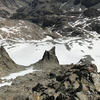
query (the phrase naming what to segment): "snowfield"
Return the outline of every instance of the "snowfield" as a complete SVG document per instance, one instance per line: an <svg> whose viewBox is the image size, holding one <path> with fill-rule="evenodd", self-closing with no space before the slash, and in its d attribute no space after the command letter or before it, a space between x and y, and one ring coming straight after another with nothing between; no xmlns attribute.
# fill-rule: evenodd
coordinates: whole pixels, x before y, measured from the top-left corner
<svg viewBox="0 0 100 100"><path fill-rule="evenodd" d="M100 40L98 38L92 39L93 38L85 39L78 37L72 37L70 38L66 38L55 40L53 40L49 38L51 40L47 41L47 39L45 39L42 41L33 41L29 42L25 43L27 42L16 43L8 46L7 44L5 47L5 48L9 54L12 59L18 64L27 66L31 64L35 63L41 59L45 51L45 50L49 50L53 47L55 46L56 48L56 56L57 56L60 63L61 64L69 64L73 63L75 64L79 62L80 60L81 59L85 57L85 55L89 55L95 60L91 62L95 64L96 64L98 68L98 72L100 72L100 63L99 65L100 57L100 46L99 48Z"/></svg>

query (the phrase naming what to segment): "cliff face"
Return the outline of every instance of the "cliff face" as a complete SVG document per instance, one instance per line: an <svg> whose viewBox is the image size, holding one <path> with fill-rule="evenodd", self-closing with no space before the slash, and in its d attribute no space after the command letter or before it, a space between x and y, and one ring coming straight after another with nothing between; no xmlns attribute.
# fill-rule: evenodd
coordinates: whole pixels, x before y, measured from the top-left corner
<svg viewBox="0 0 100 100"><path fill-rule="evenodd" d="M16 63L12 60L2 45L0 48L0 76L6 75L7 74L12 70L16 68L17 68L17 67Z"/></svg>

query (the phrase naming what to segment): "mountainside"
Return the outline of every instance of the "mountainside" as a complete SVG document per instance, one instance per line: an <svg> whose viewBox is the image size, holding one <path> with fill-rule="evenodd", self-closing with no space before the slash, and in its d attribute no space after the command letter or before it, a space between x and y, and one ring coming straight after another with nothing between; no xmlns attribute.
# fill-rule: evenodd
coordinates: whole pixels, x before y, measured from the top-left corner
<svg viewBox="0 0 100 100"><path fill-rule="evenodd" d="M0 0L0 42L1 46L0 51L0 100L99 100L100 98L100 46L99 48L100 42L100 0Z"/></svg>
<svg viewBox="0 0 100 100"><path fill-rule="evenodd" d="M60 34L65 36L66 35L68 36L69 35L68 32L70 32L74 30L75 32L76 30L76 28L73 28L68 24L72 23L72 24L76 21L83 18L90 17L98 17L100 14L99 7L97 10L96 8L99 4L99 0L98 1L98 2L94 0L95 1L90 0L92 1L87 0L89 1L80 1L81 3L74 4L74 2L79 2L76 0L75 1L73 0L61 1L57 0L51 1L53 0L33 0L29 6L24 9L25 10L20 11L20 8L16 14L15 12L11 18L12 19L22 19L30 21L34 23L38 24L43 27L51 27L52 29L51 31L55 32L59 32ZM83 5L86 6L83 4L89 4L89 5L91 4L91 8L88 9L90 10L85 10L89 7L83 7ZM92 5L95 5L95 7L93 6ZM67 27L69 28L64 28ZM60 31L59 29L60 27Z"/></svg>
<svg viewBox="0 0 100 100"><path fill-rule="evenodd" d="M29 5L29 3L33 0L0 0L0 16L3 17L9 17L14 13L15 13L17 9L21 7L25 7Z"/></svg>
<svg viewBox="0 0 100 100"><path fill-rule="evenodd" d="M1 35L0 33L1 44L4 45L7 51L10 55L13 60L18 64L25 65L29 65L33 63L35 63L41 59L43 54L45 50L49 50L54 46L56 47L56 51L55 53L57 56L60 64L64 64L77 63L81 60L80 59L84 59L88 61L81 61L84 63L94 63L98 66L99 66L99 62L98 62L100 57L98 45L100 43L99 39L100 35L99 25L100 21L100 12L97 8L96 10L95 7L100 4L95 2L97 1L88 1L88 3L94 3L92 4L96 6L90 6L93 8L85 9L86 8L85 4L83 8L80 7L83 6L83 2L87 3L87 1L80 1L82 6L78 6L80 4L79 3L75 4L74 3L79 1L76 0L61 0L63 1L57 0L33 0L27 1L23 0L20 1L16 0L16 5L23 2L27 2L28 5L24 5L24 3L22 4L26 7L22 7L16 10L17 13L14 13L10 19L2 18L0 20L0 29ZM79 8L76 10L72 8L71 4L73 4L73 7L77 8L76 5ZM65 6L68 6L69 8L64 9ZM31 55L35 55L35 57L33 56ZM79 55L76 54L79 53ZM20 59L17 58L20 57ZM27 49L30 48L32 49Z"/></svg>
<svg viewBox="0 0 100 100"><path fill-rule="evenodd" d="M66 12L64 11L69 11L73 10L78 11L82 11L86 9L84 8L88 8L90 7L98 9L100 8L99 5L100 5L100 1L98 0L7 0L3 1L5 0L0 0L0 13L1 11L0 16L3 17L9 17L14 13L18 12L17 16L19 16L18 13L19 15L22 11L22 14L27 14L29 16L34 14L35 13L43 14L44 13L49 13L47 14L55 13L59 13L63 11Z"/></svg>
<svg viewBox="0 0 100 100"><path fill-rule="evenodd" d="M3 47L2 45L0 48L0 77L8 74L14 69L16 69L18 65L12 60L6 51Z"/></svg>

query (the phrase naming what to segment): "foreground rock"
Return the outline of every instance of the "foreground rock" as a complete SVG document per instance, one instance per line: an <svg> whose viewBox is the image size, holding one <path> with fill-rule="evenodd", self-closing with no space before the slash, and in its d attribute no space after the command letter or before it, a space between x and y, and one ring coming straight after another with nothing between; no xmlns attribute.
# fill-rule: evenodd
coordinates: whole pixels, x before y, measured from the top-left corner
<svg viewBox="0 0 100 100"><path fill-rule="evenodd" d="M54 71L55 75L56 73L56 77L51 79L45 80L39 83L34 87L32 89L33 94L37 94L37 98L39 98L39 100L92 100L96 99L94 100L99 100L100 96L99 93L99 89L97 89L97 85L99 88L100 81L99 83L99 79L100 77L98 73L98 76L96 79L93 78L97 76L97 75L94 75L95 72L96 74L97 68L96 70L96 66L91 64L92 65L76 65L62 66L59 68L55 68ZM34 100L34 96L33 95L32 100ZM29 100L31 100L30 98L29 96ZM92 72L93 74L91 74ZM93 82L94 81L96 82Z"/></svg>
<svg viewBox="0 0 100 100"><path fill-rule="evenodd" d="M100 75L96 72L97 70L95 65L89 64L91 65L67 65L54 68L51 67L51 72L50 72L47 70L39 72L35 72L21 77L16 78L13 82L11 87L4 87L0 88L0 99L9 100L13 99L11 100L99 100L100 96L99 90L99 86L100 82L99 81ZM53 73L57 76L50 78L50 73ZM4 93L5 91L6 93L6 94Z"/></svg>

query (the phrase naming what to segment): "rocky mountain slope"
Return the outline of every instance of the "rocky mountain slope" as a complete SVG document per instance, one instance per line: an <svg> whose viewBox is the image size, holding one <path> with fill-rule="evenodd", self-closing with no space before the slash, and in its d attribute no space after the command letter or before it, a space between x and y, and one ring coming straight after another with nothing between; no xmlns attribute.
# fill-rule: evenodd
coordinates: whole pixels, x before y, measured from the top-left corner
<svg viewBox="0 0 100 100"><path fill-rule="evenodd" d="M86 7L89 7L97 5L99 2L100 4L100 0L75 0L74 3L76 5L80 3Z"/></svg>
<svg viewBox="0 0 100 100"><path fill-rule="evenodd" d="M97 9L96 7L98 7L99 3L99 0L98 1L98 2L96 1L82 1L78 0L80 1L75 0L75 1L73 0L64 1L54 0L56 1L48 0L47 1L45 0L40 1L42 0L33 0L29 6L23 10L21 12L20 10L11 17L11 19L22 19L30 21L34 23L36 23L41 26L44 27L50 27L52 32L53 32L53 34L57 32L61 34L63 36L70 36L68 35L73 36L78 35L80 34L79 30L80 32L79 28L77 30L77 27L72 27L76 21L77 22L79 20L84 19L88 17L92 17L91 19L93 22L92 18L94 17L98 17L100 14L99 8ZM85 10L89 7L85 4L88 4L92 7L88 10ZM81 8L83 7L80 6L87 6L85 7ZM81 34L85 34L83 33L81 32ZM82 2L80 3L78 3L78 2ZM92 5L95 5L95 8L94 6ZM72 35L70 34L71 32L72 34ZM83 22L82 24L83 27ZM76 2L77 2L76 4L75 2ZM75 5L75 9L74 7ZM76 7L77 6L79 7ZM66 8L67 7L69 8ZM79 26L80 27L81 25Z"/></svg>

